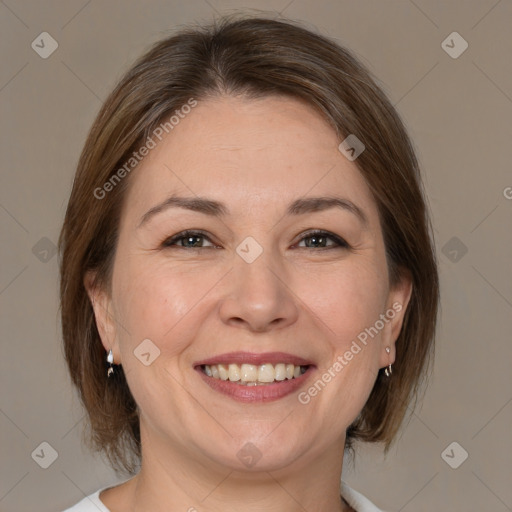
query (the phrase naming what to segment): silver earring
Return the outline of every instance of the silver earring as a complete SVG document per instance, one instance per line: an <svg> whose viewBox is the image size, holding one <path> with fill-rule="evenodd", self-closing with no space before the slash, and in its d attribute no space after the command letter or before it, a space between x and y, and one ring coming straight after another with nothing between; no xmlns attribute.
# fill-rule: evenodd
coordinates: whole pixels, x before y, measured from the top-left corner
<svg viewBox="0 0 512 512"><path fill-rule="evenodd" d="M392 366L391 364L386 368L385 369L385 373L386 377L390 377L392 373ZM390 353L390 349L391 348L387 347L385 349L388 354Z"/></svg>
<svg viewBox="0 0 512 512"><path fill-rule="evenodd" d="M114 360L112 349L110 349L108 354L107 357L107 361L109 364L110 365L107 371L107 377L110 377L114 372L113 364Z"/></svg>

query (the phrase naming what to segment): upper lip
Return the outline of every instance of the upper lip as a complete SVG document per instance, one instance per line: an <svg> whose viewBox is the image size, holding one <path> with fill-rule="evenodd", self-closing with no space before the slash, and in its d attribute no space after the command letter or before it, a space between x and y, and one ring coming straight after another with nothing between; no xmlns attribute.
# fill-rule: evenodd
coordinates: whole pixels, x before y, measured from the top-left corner
<svg viewBox="0 0 512 512"><path fill-rule="evenodd" d="M237 352L233 352L221 354L213 357L196 362L193 366L224 364L250 364L258 366L268 363L273 364L284 363L293 364L296 366L304 366L313 365L310 361L295 355L283 352L276 352L256 353L239 351Z"/></svg>

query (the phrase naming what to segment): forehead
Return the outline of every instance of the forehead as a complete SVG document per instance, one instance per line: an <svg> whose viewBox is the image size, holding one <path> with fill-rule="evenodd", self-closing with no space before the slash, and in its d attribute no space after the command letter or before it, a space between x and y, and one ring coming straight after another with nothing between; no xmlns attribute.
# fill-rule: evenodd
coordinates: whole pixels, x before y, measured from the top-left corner
<svg viewBox="0 0 512 512"><path fill-rule="evenodd" d="M245 211L251 206L262 202L271 208L286 205L301 196L335 194L358 202L366 211L371 221L377 215L375 203L363 177L355 163L346 159L338 149L339 141L335 131L320 114L304 102L289 97L267 97L259 99L220 97L201 102L185 115L161 141L153 137L157 143L136 169L131 177L128 205L130 211L139 213L174 193L207 196L229 204L234 213Z"/></svg>

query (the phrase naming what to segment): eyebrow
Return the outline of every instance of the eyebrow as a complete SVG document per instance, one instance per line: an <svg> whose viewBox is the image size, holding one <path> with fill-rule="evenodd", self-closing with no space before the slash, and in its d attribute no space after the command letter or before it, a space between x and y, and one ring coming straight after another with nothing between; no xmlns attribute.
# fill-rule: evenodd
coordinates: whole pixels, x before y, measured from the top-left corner
<svg viewBox="0 0 512 512"><path fill-rule="evenodd" d="M182 197L174 195L148 210L142 217L137 228L139 228L150 220L154 216L170 208L178 208L187 209L196 212L215 217L224 217L229 215L229 210L226 205L215 200L202 197ZM351 201L345 198L330 196L322 196L318 197L312 197L300 198L292 202L288 207L285 214L295 216L322 211L333 208L340 208L351 213L356 216L366 228L368 225L368 219L363 210Z"/></svg>

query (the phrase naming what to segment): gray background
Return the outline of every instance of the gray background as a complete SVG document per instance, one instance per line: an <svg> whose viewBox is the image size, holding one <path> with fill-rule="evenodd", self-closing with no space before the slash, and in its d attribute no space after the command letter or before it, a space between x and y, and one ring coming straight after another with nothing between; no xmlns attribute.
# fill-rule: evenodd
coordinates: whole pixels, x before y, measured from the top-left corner
<svg viewBox="0 0 512 512"><path fill-rule="evenodd" d="M512 377L511 370L512 295L511 262L512 178L510 156L512 125L512 0L417 0L349 1L271 0L256 2L211 0L171 1L35 1L7 0L0 2L1 58L0 81L0 115L2 119L0 213L1 237L0 306L1 310L0 405L1 450L0 465L0 511L60 511L94 490L118 481L100 458L89 455L80 443L84 414L70 385L62 355L59 320L57 256L53 255L80 150L98 108L125 69L153 42L186 22L205 20L236 9L258 9L296 19L350 47L378 77L405 121L417 146L433 215L442 286L442 306L434 370L422 407L417 407L386 459L379 446L359 446L355 469L344 468L343 478L385 509L405 511L512 511L511 460ZM45 30L58 42L58 49L45 60L30 45ZM470 44L458 58L451 58L441 44L455 30ZM39 466L51 453L37 447L47 441L59 456L46 470ZM463 46L449 38L446 43L458 52ZM460 464L465 450L470 455L456 470L448 465Z"/></svg>

